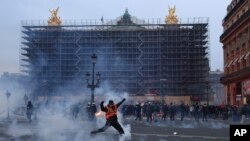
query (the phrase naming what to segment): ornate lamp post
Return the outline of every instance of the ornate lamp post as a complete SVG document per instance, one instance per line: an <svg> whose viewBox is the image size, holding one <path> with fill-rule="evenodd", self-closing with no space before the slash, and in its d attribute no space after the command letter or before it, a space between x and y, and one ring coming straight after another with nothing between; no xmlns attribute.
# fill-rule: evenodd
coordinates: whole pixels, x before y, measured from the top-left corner
<svg viewBox="0 0 250 141"><path fill-rule="evenodd" d="M11 95L11 93L7 90L6 94L8 107L7 119L10 119L9 110L9 99Z"/></svg>
<svg viewBox="0 0 250 141"><path fill-rule="evenodd" d="M97 59L97 58L96 54L92 54L92 55L91 57L93 66L92 71L92 79L90 84L89 81L91 76L89 72L86 73L87 87L88 88L92 89L91 90L91 106L94 101L94 92L95 88L98 88L99 86L100 76L101 76L99 72L96 74L96 83L95 80L95 66Z"/></svg>

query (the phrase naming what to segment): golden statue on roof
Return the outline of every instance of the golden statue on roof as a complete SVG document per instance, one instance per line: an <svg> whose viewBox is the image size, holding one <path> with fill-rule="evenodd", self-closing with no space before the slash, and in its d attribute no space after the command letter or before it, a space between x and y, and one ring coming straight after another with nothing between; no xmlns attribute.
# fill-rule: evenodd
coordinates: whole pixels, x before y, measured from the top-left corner
<svg viewBox="0 0 250 141"><path fill-rule="evenodd" d="M177 24L178 22L177 16L175 15L175 11L176 7L175 6L172 8L168 6L169 8L168 13L169 11L169 15L167 17L166 15L165 22L167 24Z"/></svg>
<svg viewBox="0 0 250 141"><path fill-rule="evenodd" d="M57 16L57 13L59 9L59 6L56 10L52 9L53 10L49 10L51 14L51 17L49 17L48 24L49 25L54 26L62 24L61 23L60 17Z"/></svg>

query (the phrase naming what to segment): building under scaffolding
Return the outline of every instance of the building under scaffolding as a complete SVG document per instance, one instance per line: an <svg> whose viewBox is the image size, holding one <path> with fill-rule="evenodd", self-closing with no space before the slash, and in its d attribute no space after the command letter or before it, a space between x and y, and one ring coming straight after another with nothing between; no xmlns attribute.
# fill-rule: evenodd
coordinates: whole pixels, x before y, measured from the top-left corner
<svg viewBox="0 0 250 141"><path fill-rule="evenodd" d="M160 19L148 20L140 20L130 15L126 9L124 15L114 20L102 20L82 21L63 21L60 25L52 26L42 22L35 23L27 22L22 22L22 45L21 50L23 71L28 73L33 83L37 86L34 92L37 95L50 95L54 94L59 88L66 87L73 91L80 86L84 90L86 86L85 74L92 69L91 56L94 52L99 57L95 69L101 73L101 85L108 84L112 90L122 91L127 92L132 95L141 95L151 93L160 95L183 96L193 96L193 100L204 99L207 92L206 88L208 81L209 68L208 49L208 18L194 18L185 20L180 20L175 24L167 24ZM45 88L47 92L44 92L44 86Z"/></svg>

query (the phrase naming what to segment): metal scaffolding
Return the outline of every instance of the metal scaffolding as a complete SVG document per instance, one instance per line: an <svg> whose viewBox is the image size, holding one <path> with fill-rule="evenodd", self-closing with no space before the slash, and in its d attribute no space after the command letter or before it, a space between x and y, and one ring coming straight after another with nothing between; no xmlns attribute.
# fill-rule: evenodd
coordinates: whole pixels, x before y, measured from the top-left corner
<svg viewBox="0 0 250 141"><path fill-rule="evenodd" d="M140 95L148 93L153 93L160 94L161 91L164 95L205 95L205 88L201 89L203 85L208 79L209 70L208 41L208 18L196 18L185 20L180 19L178 24L168 24L162 23L160 19L152 20L139 20L131 16L124 15L114 20L98 22L96 20L92 21L70 22L63 21L61 25L57 26L49 26L40 21L39 24L23 22L22 29L22 47L21 47L23 71L27 73L37 83L38 87L37 91L39 94L39 87L46 86L48 91L52 91L57 87L61 87L69 84L70 81L85 87L84 74L91 69L90 59L91 53L96 53L99 59L96 66L102 75L102 82L107 80L113 90L124 91L134 95ZM161 79L167 80L161 83Z"/></svg>

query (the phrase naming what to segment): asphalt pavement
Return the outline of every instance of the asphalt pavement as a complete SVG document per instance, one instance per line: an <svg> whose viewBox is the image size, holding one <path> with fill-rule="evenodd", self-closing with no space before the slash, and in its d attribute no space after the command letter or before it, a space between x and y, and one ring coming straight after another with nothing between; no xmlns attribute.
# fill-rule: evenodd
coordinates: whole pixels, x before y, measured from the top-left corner
<svg viewBox="0 0 250 141"><path fill-rule="evenodd" d="M229 126L232 122L220 120L215 120L203 121L197 122L190 119L187 119L183 121L168 121L170 120L162 121L162 120L155 122L150 123L146 122L136 121L132 118L128 118L124 123L130 125L131 129L131 135L130 140L135 141L229 141ZM13 121L5 120L0 121L0 141L38 141L38 135L39 129L37 126L37 122L28 123L26 119L22 119ZM113 130L108 129L107 132L99 134L100 135L93 136L94 141L118 141L120 137L117 133L112 131ZM72 130L67 130L60 136L65 136L65 138L69 140L76 137L76 131ZM13 136L12 133L14 132L18 132L19 129L32 131L32 134L23 134L19 136ZM14 130L9 130L11 125L13 125L13 122L21 128L17 128ZM238 124L237 122L232 124ZM79 140L73 140L76 141L81 141ZM44 140L39 140L40 141Z"/></svg>

